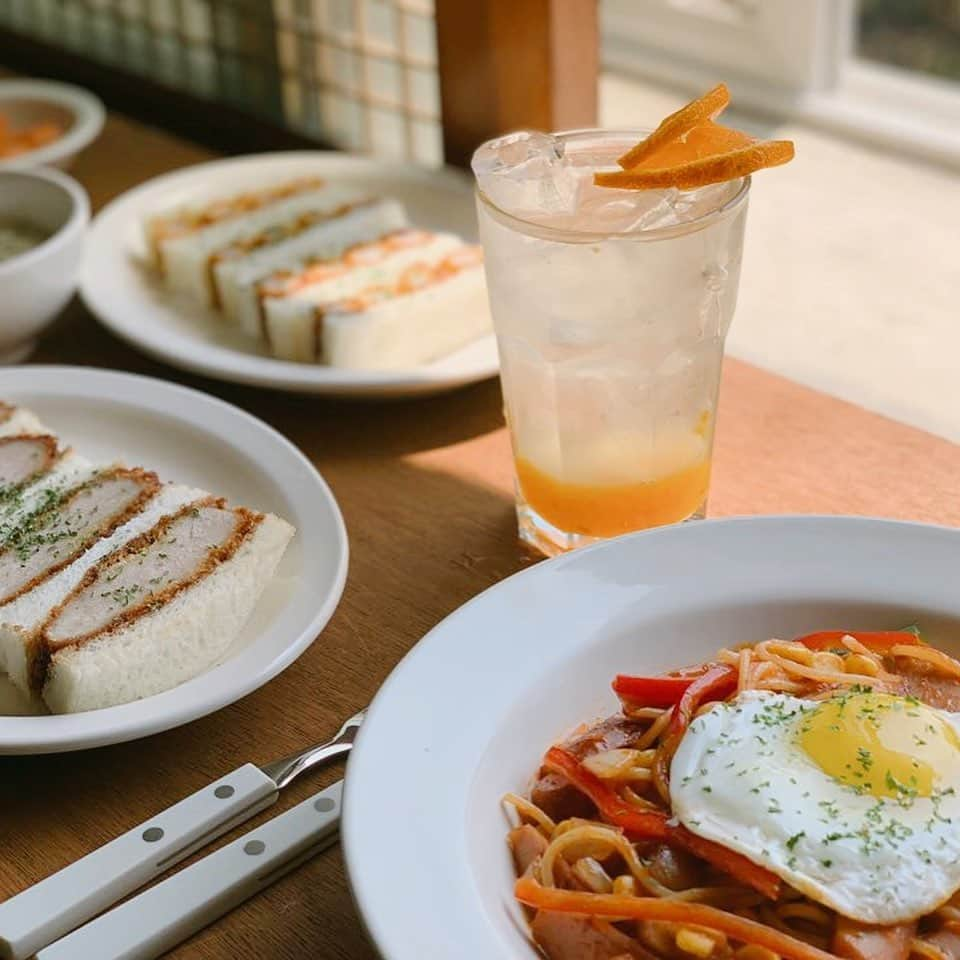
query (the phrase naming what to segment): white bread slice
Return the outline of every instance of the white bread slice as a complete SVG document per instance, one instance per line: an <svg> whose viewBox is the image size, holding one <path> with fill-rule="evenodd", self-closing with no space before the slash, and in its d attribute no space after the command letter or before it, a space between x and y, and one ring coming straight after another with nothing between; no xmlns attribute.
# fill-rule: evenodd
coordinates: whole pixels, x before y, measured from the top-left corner
<svg viewBox="0 0 960 960"><path fill-rule="evenodd" d="M12 601L0 606L0 668L6 671L15 685L24 693L29 693L26 647L31 636L53 608L65 598L100 559L151 528L164 517L175 512L186 504L197 501L207 496L205 491L181 485L166 484L142 510L112 532L98 540L72 563Z"/></svg>
<svg viewBox="0 0 960 960"><path fill-rule="evenodd" d="M327 215L316 214L303 218L304 226L240 257L222 256L214 268L214 278L223 312L227 320L250 336L259 339L263 337L257 283L278 270L293 271L301 269L306 261L331 260L353 245L376 238L406 226L406 216L402 205L392 200L368 200L362 203L348 203Z"/></svg>
<svg viewBox="0 0 960 960"><path fill-rule="evenodd" d="M261 189L222 195L200 205L182 205L173 209L150 215L144 219L144 233L149 255L155 267L163 273L164 267L164 251L166 244L176 239L202 232L216 226L234 221L264 207L308 190L314 190L323 186L323 181L315 177L301 177L272 184Z"/></svg>
<svg viewBox="0 0 960 960"><path fill-rule="evenodd" d="M346 202L345 198L359 199L359 193L340 187L327 186L302 189L274 202L262 206L246 214L164 241L161 246L165 280L171 288L189 295L198 302L211 307L217 306L216 291L213 281L213 269L219 255L238 242L263 235L268 228L281 227L298 217L311 212L332 210Z"/></svg>
<svg viewBox="0 0 960 960"><path fill-rule="evenodd" d="M383 297L337 304L323 311L320 327L318 362L341 368L364 369L401 369L427 363L449 354L490 331L492 326L482 264L465 256L466 264L453 264L450 257L440 268L450 267L452 272L445 276L435 272L420 286L405 292L400 285Z"/></svg>
<svg viewBox="0 0 960 960"><path fill-rule="evenodd" d="M211 305L223 310L222 287L217 276L224 277L229 275L230 267L238 263L260 258L271 259L280 247L280 264L284 259L283 249L305 249L304 245L309 246L309 236L317 229L330 222L335 222L355 210L367 207L378 202L369 193L341 185L331 186L311 195L311 199L296 210L256 231L215 250L208 258L206 269L211 287ZM264 272L271 272L268 266Z"/></svg>
<svg viewBox="0 0 960 960"><path fill-rule="evenodd" d="M349 249L337 260L311 265L297 275L272 278L261 285L260 292L267 344L273 355L286 360L311 363L318 362L318 317L325 306L359 295L364 291L393 281L414 264L437 262L462 246L462 241L453 234L436 234L415 230L403 230Z"/></svg>
<svg viewBox="0 0 960 960"><path fill-rule="evenodd" d="M36 415L26 408L16 406L11 403L0 401L0 436L6 436L16 434L53 434L50 430L46 428Z"/></svg>
<svg viewBox="0 0 960 960"><path fill-rule="evenodd" d="M97 565L67 599L53 612L36 636L32 673L33 689L39 690L52 713L66 713L97 709L156 694L191 679L216 663L227 651L252 612L294 532L282 519L238 508L232 510L212 499L184 510Z"/></svg>

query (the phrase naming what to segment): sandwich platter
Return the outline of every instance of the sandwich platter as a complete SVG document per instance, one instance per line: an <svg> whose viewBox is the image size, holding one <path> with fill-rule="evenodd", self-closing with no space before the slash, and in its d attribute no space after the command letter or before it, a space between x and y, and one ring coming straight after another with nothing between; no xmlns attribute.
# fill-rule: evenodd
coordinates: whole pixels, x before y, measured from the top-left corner
<svg viewBox="0 0 960 960"><path fill-rule="evenodd" d="M59 476L69 476L53 506L42 507L55 518L41 525L40 578L3 600L0 655L0 754L28 754L72 750L131 740L190 722L237 700L266 683L307 649L332 615L345 583L348 551L345 527L332 493L310 462L276 431L237 408L195 390L141 376L82 368L33 366L0 373L1 422L8 468L14 445L40 456L43 439L57 445L57 459L13 504L4 499L5 514L31 511L30 497L42 498ZM26 656L54 636L48 625L67 615L72 605L83 627L70 644L46 649L50 683L38 688L33 667L24 675L15 655L16 630L21 629ZM152 485L149 495L120 521L110 523L108 486L135 497L137 484ZM3 556L6 588L34 561L30 543L20 537L16 557ZM154 576L185 562L191 551L211 558L202 573L179 581ZM53 568L49 553L79 542L78 552ZM232 554L217 547L216 524L223 524L234 545ZM87 541L77 540L86 521L106 524ZM57 594L57 583L85 564L75 583ZM105 625L100 634L83 632L98 621ZM248 608L239 612L240 601L253 592ZM54 691L56 675L70 687ZM79 509L85 495L95 507Z"/></svg>
<svg viewBox="0 0 960 960"><path fill-rule="evenodd" d="M150 222L179 209L223 212L224 199L232 195L246 201L274 193L271 202L289 212L288 220L271 224L260 209L229 215L260 224L264 232L280 231L290 248L305 247L310 236L335 236L341 228L323 207L327 203L344 222L342 232L361 231L363 216L378 217L384 231L397 227L393 207L404 209L411 233L426 231L440 243L454 235L471 244L477 238L471 180L461 172L390 164L370 158L327 151L299 151L249 156L201 164L158 177L118 197L97 216L89 233L80 291L86 305L112 332L149 354L181 368L221 379L299 393L392 397L441 392L495 376L499 368L495 340L489 329L485 296L472 288L462 304L445 301L441 291L426 291L406 304L379 304L380 311L392 314L394 350L467 321L467 337L433 361L374 369L359 362L351 367L304 361L302 345L281 342L272 351L258 341L251 307L246 307L247 324L227 322L217 307L230 309L231 302L204 304L204 274L224 278L228 302L247 265L271 264L273 247L246 248L237 264L208 261L202 269L181 259L167 263L167 278L177 290L162 282L150 236ZM296 184L322 183L322 188L300 187L305 203L312 195L313 208L305 209L280 190ZM342 326L334 315L324 324L334 337ZM379 210L364 211L371 198L378 198ZM264 317L264 332L273 327ZM346 354L356 360L356 350Z"/></svg>

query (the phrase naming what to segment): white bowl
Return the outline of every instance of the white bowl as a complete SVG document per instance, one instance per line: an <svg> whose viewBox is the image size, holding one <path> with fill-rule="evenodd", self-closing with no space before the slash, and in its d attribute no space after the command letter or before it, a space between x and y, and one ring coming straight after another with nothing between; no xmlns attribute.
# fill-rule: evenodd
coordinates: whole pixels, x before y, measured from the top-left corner
<svg viewBox="0 0 960 960"><path fill-rule="evenodd" d="M52 169L25 171L0 170L0 223L11 220L35 225L49 234L48 239L37 246L6 260L0 260L0 363L16 363L27 357L35 345L37 335L51 321L70 298L77 286L85 232L90 216L89 201L83 188L69 176Z"/></svg>
<svg viewBox="0 0 960 960"><path fill-rule="evenodd" d="M342 837L351 887L370 935L384 960L537 960L524 919L512 895L514 875L505 838L509 826L499 800L506 791L525 791L547 747L583 721L615 713L620 706L609 685L615 673L656 672L704 661L724 645L833 628L890 629L917 621L930 641L956 656L960 650L960 597L951 576L960 555L960 530L863 518L835 517L763 517L699 522L630 535L547 561L497 584L449 616L407 655L375 697L347 768Z"/></svg>
<svg viewBox="0 0 960 960"><path fill-rule="evenodd" d="M66 169L78 153L87 146L100 134L105 118L105 105L94 95L81 87L49 81L31 80L0 80L0 113L8 118L14 128L41 122L54 122L66 131L54 141L44 146L13 157L0 159L0 170L25 169L50 165Z"/></svg>

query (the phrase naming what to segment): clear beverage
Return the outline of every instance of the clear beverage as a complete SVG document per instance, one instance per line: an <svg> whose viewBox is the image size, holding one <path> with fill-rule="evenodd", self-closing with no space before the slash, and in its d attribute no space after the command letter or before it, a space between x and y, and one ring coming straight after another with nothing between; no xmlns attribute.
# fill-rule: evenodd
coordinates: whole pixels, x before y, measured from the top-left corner
<svg viewBox="0 0 960 960"><path fill-rule="evenodd" d="M749 178L684 192L615 190L593 186L593 171L615 167L615 159L645 135L642 131L582 131L564 134L514 134L485 144L474 155L479 223L492 312L499 348L503 391L517 474L517 509L521 538L548 555L635 530L702 517L706 505L723 345L736 304Z"/></svg>

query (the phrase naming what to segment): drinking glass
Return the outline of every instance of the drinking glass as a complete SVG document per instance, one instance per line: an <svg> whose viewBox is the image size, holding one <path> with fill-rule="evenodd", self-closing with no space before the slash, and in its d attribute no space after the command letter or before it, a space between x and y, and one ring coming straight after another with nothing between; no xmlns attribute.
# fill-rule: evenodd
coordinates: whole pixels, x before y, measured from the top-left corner
<svg viewBox="0 0 960 960"><path fill-rule="evenodd" d="M473 155L480 236L501 366L501 380L516 469L516 501L520 538L548 555L628 532L703 517L708 493L719 382L725 337L735 308L749 185L749 177L693 190L637 191L596 187L591 180L594 170L616 168L616 158L645 136L645 132L590 130L555 134L517 133L486 143Z"/></svg>

